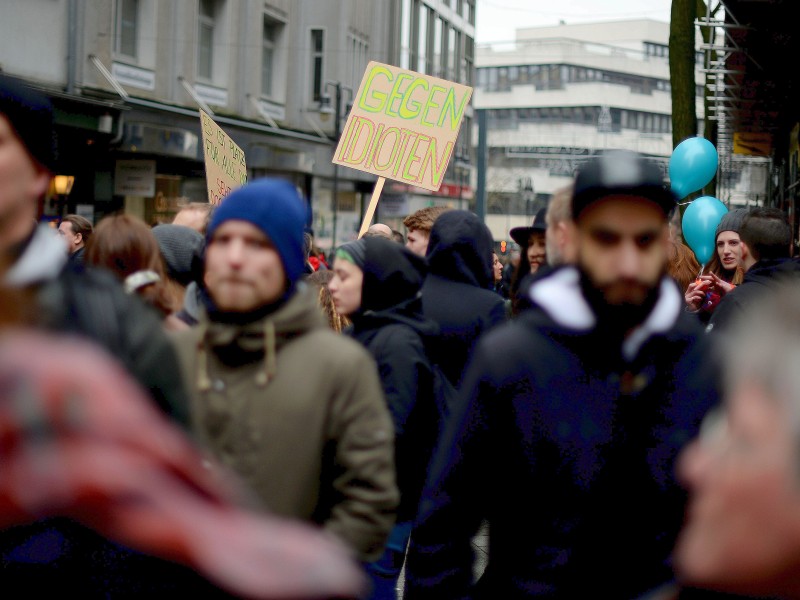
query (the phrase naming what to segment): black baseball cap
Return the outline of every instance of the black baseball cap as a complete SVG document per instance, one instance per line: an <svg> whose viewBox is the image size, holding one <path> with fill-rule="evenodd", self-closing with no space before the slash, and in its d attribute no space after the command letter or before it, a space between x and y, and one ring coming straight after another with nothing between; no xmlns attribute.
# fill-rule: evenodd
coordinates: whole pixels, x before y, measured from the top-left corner
<svg viewBox="0 0 800 600"><path fill-rule="evenodd" d="M610 195L621 194L645 198L653 202L661 208L667 217L675 207L679 198L666 186L660 165L636 152L625 150L611 150L592 158L578 168L575 179L572 207L573 219L577 220L580 214L591 204Z"/></svg>

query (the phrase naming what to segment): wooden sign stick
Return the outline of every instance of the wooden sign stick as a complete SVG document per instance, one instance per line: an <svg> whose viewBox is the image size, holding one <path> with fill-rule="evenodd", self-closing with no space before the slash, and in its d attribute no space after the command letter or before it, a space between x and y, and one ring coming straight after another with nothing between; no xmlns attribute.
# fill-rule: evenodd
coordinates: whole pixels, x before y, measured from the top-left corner
<svg viewBox="0 0 800 600"><path fill-rule="evenodd" d="M380 196L384 185L385 179L384 177L379 177L375 185L370 201L361 226L358 237L360 239L366 232L370 225L372 219Z"/></svg>

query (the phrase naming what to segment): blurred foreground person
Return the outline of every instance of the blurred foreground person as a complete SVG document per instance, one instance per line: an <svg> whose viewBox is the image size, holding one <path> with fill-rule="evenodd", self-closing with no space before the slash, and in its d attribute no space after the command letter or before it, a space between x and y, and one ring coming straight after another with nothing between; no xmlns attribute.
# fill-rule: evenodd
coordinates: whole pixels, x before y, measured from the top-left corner
<svg viewBox="0 0 800 600"><path fill-rule="evenodd" d="M706 418L698 438L685 449L680 457L678 474L690 491L685 523L675 549L675 563L679 580L684 584L763 598L800 598L800 409L800 310L800 281L778 282L755 306L737 316L724 333L724 343L719 345L724 373L724 405Z"/></svg>
<svg viewBox="0 0 800 600"><path fill-rule="evenodd" d="M95 345L74 337L52 335L6 326L0 332L0 430L3 442L0 452L0 527L9 532L9 527L47 517L68 517L92 529L96 535L174 564L176 570L162 573L166 580L161 592L177 597L226 597L291 599L354 598L362 595L366 583L349 550L341 542L307 526L255 512L249 493L234 476L198 451L186 435L156 410L146 395L117 362ZM67 560L54 556L52 561L64 571L56 581L29 581L38 591L50 584L53 596L85 598L148 597L148 589L134 580L127 588L104 592L103 571L86 572L77 558ZM9 580L7 571L0 579L9 586L7 593L22 593L22 579ZM57 550L58 540L51 539L52 551Z"/></svg>
<svg viewBox="0 0 800 600"><path fill-rule="evenodd" d="M362 561L375 560L381 553L394 522L399 493L395 483L393 430L374 360L360 344L331 330L318 307L317 290L305 282L303 235L307 209L295 186L286 180L263 178L236 189L221 202L208 225L204 276L209 302L197 326L175 334L185 376L193 394L191 407L192 429L200 443L243 478L267 508L277 514L318 524L345 541Z"/></svg>
<svg viewBox="0 0 800 600"><path fill-rule="evenodd" d="M186 424L187 396L178 376L179 364L160 321L141 299L127 294L113 275L68 264L67 254L57 233L48 227L35 225L38 203L45 197L56 163L53 108L46 96L19 80L0 73L0 256L2 285L25 294L27 307L32 313L31 326L89 338L110 352L146 390L153 403L177 421ZM0 579L6 589L23 589L32 596L44 597L55 592L66 595L73 591L85 597L108 597L134 587L143 594L172 593L181 586L171 564L156 560L105 540L77 521L61 518L30 519L20 525L0 532ZM36 361L37 356L26 356L27 360Z"/></svg>
<svg viewBox="0 0 800 600"><path fill-rule="evenodd" d="M432 460L406 560L405 599L523 599L633 598L673 578L669 557L683 517L684 493L674 478L674 461L683 443L695 434L705 413L716 402L716 380L701 324L684 310L682 294L666 274L669 213L677 200L665 187L660 167L634 152L608 152L584 164L577 173L572 202L577 263L554 268L530 287L529 294L535 308L481 335L464 378L458 408L453 411ZM474 582L471 540L484 518L489 524L489 560L483 575Z"/></svg>

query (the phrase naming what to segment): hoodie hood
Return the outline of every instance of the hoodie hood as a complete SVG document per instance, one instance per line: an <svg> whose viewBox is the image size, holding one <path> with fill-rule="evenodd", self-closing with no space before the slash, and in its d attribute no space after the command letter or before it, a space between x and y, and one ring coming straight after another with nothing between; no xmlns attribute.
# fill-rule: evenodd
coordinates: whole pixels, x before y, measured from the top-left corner
<svg viewBox="0 0 800 600"><path fill-rule="evenodd" d="M413 328L424 337L436 335L438 329L433 322L425 320L422 315L420 289L427 273L427 265L425 259L417 255L394 241L378 237L362 238L365 246L365 255L363 268L362 301L358 314L352 316L354 329L358 331L392 323L403 323Z"/></svg>
<svg viewBox="0 0 800 600"><path fill-rule="evenodd" d="M365 245L365 258L363 268L364 277L362 287L362 299L361 308L362 312L373 311L380 311L417 297L427 271L426 260L393 241L377 237L362 238Z"/></svg>
<svg viewBox="0 0 800 600"><path fill-rule="evenodd" d="M452 281L465 283L489 290L493 283L492 262L493 238L489 229L474 213L463 210L449 210L438 217L434 223L429 240L427 258L430 273Z"/></svg>

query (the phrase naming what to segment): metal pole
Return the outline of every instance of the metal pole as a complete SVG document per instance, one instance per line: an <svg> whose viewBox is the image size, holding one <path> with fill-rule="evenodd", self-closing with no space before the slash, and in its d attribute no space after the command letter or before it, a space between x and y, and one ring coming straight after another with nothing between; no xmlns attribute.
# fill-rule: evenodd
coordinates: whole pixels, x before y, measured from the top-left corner
<svg viewBox="0 0 800 600"><path fill-rule="evenodd" d="M483 221L485 221L486 213L486 180L487 158L487 124L486 109L477 109L478 131L477 166L476 215Z"/></svg>
<svg viewBox="0 0 800 600"><path fill-rule="evenodd" d="M333 172L333 190L332 194L333 210L332 239L332 249L335 250L336 246L338 207L338 164L334 163ZM342 89L340 83L336 81L335 85L336 91L335 99L334 148L334 152L340 136L341 102Z"/></svg>

